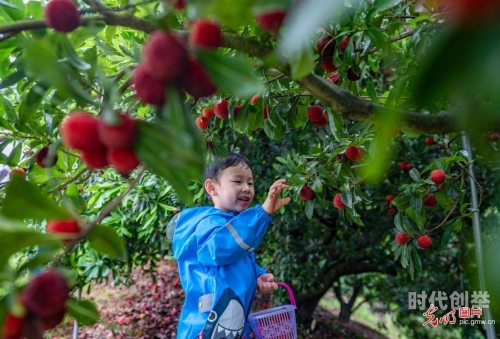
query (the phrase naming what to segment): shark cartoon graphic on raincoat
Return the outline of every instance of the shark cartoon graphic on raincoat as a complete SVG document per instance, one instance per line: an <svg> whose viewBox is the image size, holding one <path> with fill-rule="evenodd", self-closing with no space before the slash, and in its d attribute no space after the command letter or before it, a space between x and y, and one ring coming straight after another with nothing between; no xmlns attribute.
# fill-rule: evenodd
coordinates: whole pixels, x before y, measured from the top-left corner
<svg viewBox="0 0 500 339"><path fill-rule="evenodd" d="M249 339L249 330L246 322L253 300L257 285L257 278L267 272L256 264L253 251L259 246L272 217L264 211L259 204L238 214L232 212L228 213L213 207L203 207L187 209L176 215L169 224L167 232L173 243L173 254L178 263L180 280L185 292L185 302L181 312L177 333L178 339Z"/></svg>

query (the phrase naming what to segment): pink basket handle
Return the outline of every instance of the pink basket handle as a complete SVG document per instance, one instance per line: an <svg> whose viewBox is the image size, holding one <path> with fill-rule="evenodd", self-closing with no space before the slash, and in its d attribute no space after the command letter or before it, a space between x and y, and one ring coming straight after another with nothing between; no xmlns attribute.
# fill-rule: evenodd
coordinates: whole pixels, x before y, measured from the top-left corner
<svg viewBox="0 0 500 339"><path fill-rule="evenodd" d="M286 284L282 282L276 282L277 285L280 286L284 287L287 291L289 295L290 301L293 306L296 306L296 302L291 288Z"/></svg>

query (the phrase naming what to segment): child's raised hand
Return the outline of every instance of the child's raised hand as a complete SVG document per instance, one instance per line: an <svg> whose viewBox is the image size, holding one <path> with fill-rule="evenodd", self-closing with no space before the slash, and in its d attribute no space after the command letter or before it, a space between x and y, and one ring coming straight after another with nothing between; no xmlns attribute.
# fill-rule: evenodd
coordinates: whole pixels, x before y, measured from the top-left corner
<svg viewBox="0 0 500 339"><path fill-rule="evenodd" d="M289 188L290 186L286 184L286 179L279 179L270 187L268 196L262 206L262 207L268 214L272 214L287 204L292 200L288 197L281 199L280 196L281 193L284 188Z"/></svg>
<svg viewBox="0 0 500 339"><path fill-rule="evenodd" d="M265 273L257 278L257 288L260 293L270 293L277 289L278 285L274 282L274 278L273 274L269 273Z"/></svg>

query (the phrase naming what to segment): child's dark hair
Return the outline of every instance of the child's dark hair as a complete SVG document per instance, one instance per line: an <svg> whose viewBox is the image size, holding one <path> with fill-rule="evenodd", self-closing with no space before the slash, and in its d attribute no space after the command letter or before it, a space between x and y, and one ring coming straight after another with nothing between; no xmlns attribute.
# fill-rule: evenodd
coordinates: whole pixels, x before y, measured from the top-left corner
<svg viewBox="0 0 500 339"><path fill-rule="evenodd" d="M224 170L227 168L240 165L243 165L247 167L252 171L252 165L250 161L244 156L240 154L230 152L228 156L224 158L216 157L212 163L206 167L205 174L206 179L210 179L217 183L218 183L222 172Z"/></svg>

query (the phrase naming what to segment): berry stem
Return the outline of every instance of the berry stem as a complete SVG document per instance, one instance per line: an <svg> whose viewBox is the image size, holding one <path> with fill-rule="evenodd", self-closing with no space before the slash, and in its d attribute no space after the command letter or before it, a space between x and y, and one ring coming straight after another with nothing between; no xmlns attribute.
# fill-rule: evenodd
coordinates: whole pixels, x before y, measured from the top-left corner
<svg viewBox="0 0 500 339"><path fill-rule="evenodd" d="M88 170L90 169L86 168L85 168L80 171L73 177L69 179L69 180L53 189L54 190L49 191L49 193L54 194L64 189L70 184L75 181Z"/></svg>

